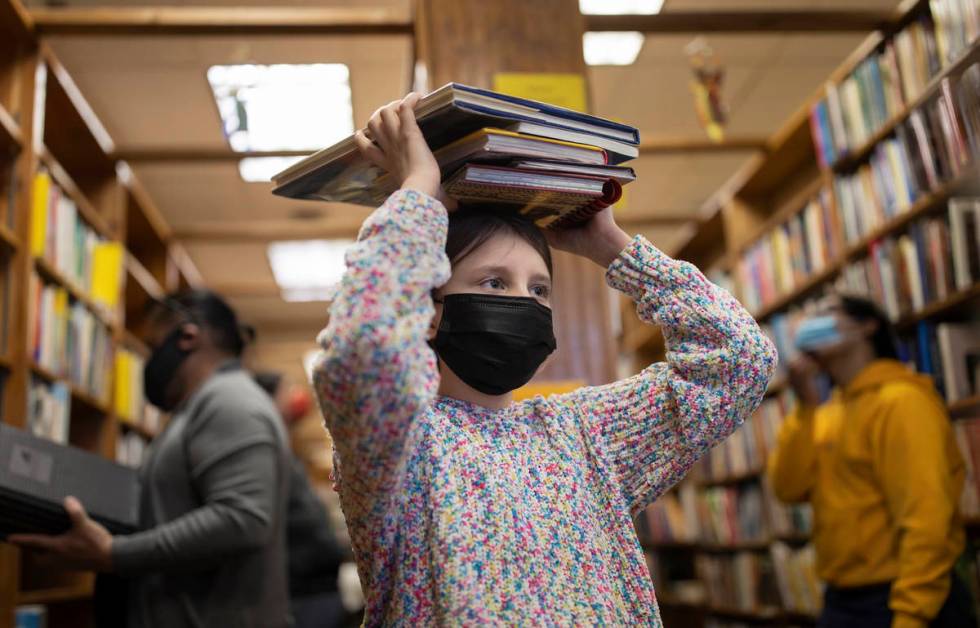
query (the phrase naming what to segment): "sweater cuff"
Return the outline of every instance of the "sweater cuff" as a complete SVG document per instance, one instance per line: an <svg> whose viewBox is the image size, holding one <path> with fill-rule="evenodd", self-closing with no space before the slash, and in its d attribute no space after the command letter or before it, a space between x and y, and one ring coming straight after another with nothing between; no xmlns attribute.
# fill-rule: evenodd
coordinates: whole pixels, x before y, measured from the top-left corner
<svg viewBox="0 0 980 628"><path fill-rule="evenodd" d="M649 278L663 276L667 273L673 273L681 263L669 257L654 246L643 235L637 235L633 239L610 265L606 272L606 281L608 285L628 295L638 302L649 290Z"/></svg>
<svg viewBox="0 0 980 628"><path fill-rule="evenodd" d="M446 230L448 225L448 212L439 200L419 191L411 189L399 189L390 195L382 206L370 215L362 225L358 239L361 240L370 235L383 226L393 226L401 232L419 234L425 241L431 241L440 247L444 247Z"/></svg>
<svg viewBox="0 0 980 628"><path fill-rule="evenodd" d="M928 628L929 622L926 620L914 615L903 613L895 613L892 622L892 628Z"/></svg>

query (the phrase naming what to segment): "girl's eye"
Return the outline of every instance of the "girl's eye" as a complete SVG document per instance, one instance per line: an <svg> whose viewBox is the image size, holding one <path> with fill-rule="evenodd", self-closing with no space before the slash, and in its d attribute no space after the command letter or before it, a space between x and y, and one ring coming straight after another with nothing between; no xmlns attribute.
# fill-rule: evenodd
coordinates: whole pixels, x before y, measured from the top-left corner
<svg viewBox="0 0 980 628"><path fill-rule="evenodd" d="M493 289L497 290L506 288L502 280L498 278L492 278L484 281L481 285Z"/></svg>
<svg viewBox="0 0 980 628"><path fill-rule="evenodd" d="M532 294L536 297L543 299L547 299L550 294L550 289L546 286L534 286L532 289Z"/></svg>

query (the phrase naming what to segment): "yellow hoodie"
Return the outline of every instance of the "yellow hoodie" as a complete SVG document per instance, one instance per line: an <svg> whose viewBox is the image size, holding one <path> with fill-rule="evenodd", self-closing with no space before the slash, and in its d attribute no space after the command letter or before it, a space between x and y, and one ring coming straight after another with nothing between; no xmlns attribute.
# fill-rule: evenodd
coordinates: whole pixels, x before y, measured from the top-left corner
<svg viewBox="0 0 980 628"><path fill-rule="evenodd" d="M965 537L958 506L964 480L964 467L944 405L928 377L910 372L906 366L896 360L877 360L865 368L843 391L835 390L830 400L816 408L800 407L787 418L780 431L777 447L770 458L768 470L776 496L787 502L811 501L814 512L814 538L819 576L833 586L848 587L893 582L889 605L894 614L893 628L924 627L937 614L949 593L951 568L964 547Z"/></svg>

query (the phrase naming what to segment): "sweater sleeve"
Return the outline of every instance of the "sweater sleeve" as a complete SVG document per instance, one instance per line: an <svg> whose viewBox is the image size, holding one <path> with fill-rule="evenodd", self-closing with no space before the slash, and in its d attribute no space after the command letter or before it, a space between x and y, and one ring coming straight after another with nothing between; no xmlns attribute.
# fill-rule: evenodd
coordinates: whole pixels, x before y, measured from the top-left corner
<svg viewBox="0 0 980 628"><path fill-rule="evenodd" d="M802 502L807 501L816 481L817 461L814 433L815 409L808 407L799 406L786 419L780 428L776 446L769 458L767 466L767 474L776 497L785 502Z"/></svg>
<svg viewBox="0 0 980 628"><path fill-rule="evenodd" d="M951 458L959 456L949 432L949 420L937 399L931 399L919 390L904 387L905 394L896 394L885 402L883 416L873 434L874 470L880 481L892 519L900 531L898 552L899 572L892 586L889 606L895 614L895 626L926 626L938 613L949 593L951 570L957 558L949 541L955 530L958 502L962 485L949 470Z"/></svg>
<svg viewBox="0 0 980 628"><path fill-rule="evenodd" d="M434 352L427 345L427 332L434 314L430 291L448 281L450 268L444 251L448 221L446 210L439 202L417 191L398 190L364 222L357 242L346 255L347 269L330 309L329 325L318 335L322 351L314 366L313 379L323 415L336 449L345 511L349 524L372 511L380 496L391 490L404 439L414 416L430 404L438 390L438 374Z"/></svg>
<svg viewBox="0 0 980 628"><path fill-rule="evenodd" d="M112 553L113 568L118 573L131 576L153 571L176 572L201 570L216 566L231 556L260 549L269 543L281 516L280 503L284 449L274 432L275 417L257 415L255 410L233 400L229 403L213 403L194 423L185 437L189 469L195 493L201 497L201 506L171 521L142 532L113 538Z"/></svg>
<svg viewBox="0 0 980 628"><path fill-rule="evenodd" d="M678 481L705 451L734 431L759 404L775 367L776 351L752 318L731 295L708 281L693 265L666 256L638 235L610 266L607 272L607 283L633 297L642 321L662 325L666 342L666 362L652 364L636 376L605 386L587 387L555 399L569 414L581 417L584 433L599 455L618 477L622 498L632 512L639 511Z"/></svg>

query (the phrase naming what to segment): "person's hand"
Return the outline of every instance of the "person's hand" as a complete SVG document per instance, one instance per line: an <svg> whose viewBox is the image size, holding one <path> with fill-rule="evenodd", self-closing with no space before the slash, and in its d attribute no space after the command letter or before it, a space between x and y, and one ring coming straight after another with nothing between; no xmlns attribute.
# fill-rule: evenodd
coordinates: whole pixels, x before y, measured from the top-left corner
<svg viewBox="0 0 980 628"><path fill-rule="evenodd" d="M89 518L81 503L75 497L67 497L64 502L64 507L71 521L72 527L66 532L60 535L15 534L8 537L7 541L16 545L38 551L45 559L71 569L106 572L111 571L111 559L112 535L103 526Z"/></svg>
<svg viewBox="0 0 980 628"><path fill-rule="evenodd" d="M584 257L593 261L603 268L608 267L632 240L615 222L611 206L596 214L586 224L575 227L555 230L545 229L545 235L553 248Z"/></svg>
<svg viewBox="0 0 980 628"><path fill-rule="evenodd" d="M438 199L449 208L455 207L455 203L450 200L442 190L440 169L418 126L413 111L420 98L417 93L410 93L404 98L379 109L372 115L365 130L358 130L355 134L355 142L360 152L367 160L387 172L397 181L400 188L416 190Z"/></svg>
<svg viewBox="0 0 980 628"><path fill-rule="evenodd" d="M804 355L801 355L790 364L788 369L789 383L801 405L814 408L820 404L820 395L817 383L818 368L812 359Z"/></svg>

